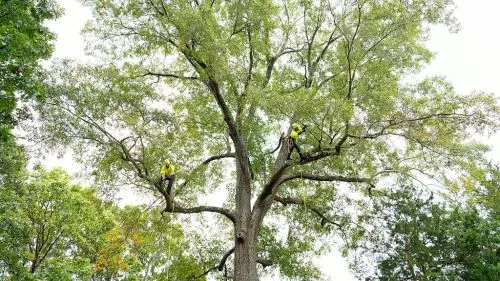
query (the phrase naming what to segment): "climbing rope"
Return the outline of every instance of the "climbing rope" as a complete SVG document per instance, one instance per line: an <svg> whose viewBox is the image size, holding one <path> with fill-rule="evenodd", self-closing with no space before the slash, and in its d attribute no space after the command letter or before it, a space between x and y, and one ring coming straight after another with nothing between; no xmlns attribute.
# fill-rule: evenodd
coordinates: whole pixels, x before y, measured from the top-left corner
<svg viewBox="0 0 500 281"><path fill-rule="evenodd" d="M173 221L175 205L174 202L174 192L172 189L171 193L172 203L172 210L170 214L170 222L169 220L170 227L169 231L168 250L168 255L171 265L170 263L167 267L166 276L166 281L169 281L169 271L172 264L173 259L171 255L171 246L173 227Z"/></svg>
<svg viewBox="0 0 500 281"><path fill-rule="evenodd" d="M304 188L305 184L304 186L303 176L302 178L303 173L304 172L300 171L300 175L302 186L302 190L299 192L302 194L299 194L299 198L302 197L303 204L304 210L304 214L307 210L306 201L306 196L303 194L305 193Z"/></svg>

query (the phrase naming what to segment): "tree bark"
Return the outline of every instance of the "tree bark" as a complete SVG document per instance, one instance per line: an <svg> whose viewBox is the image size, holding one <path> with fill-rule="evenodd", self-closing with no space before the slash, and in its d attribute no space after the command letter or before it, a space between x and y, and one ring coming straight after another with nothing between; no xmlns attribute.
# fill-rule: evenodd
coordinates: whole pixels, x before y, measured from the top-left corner
<svg viewBox="0 0 500 281"><path fill-rule="evenodd" d="M275 179L271 178L270 181L266 187L268 191L265 191L258 197L252 211L251 206L251 178L245 175L249 173L242 173L239 167L244 167L250 169L247 159L236 159L242 163L237 164L236 214L235 237L234 281L258 281L257 266L257 258L256 246L261 226L265 215L270 208L274 198L276 190L275 188L281 175L286 168L286 157L288 150L288 146L284 145L278 154L277 163L273 172Z"/></svg>
<svg viewBox="0 0 500 281"><path fill-rule="evenodd" d="M258 281L257 266L257 256L255 250L255 244L254 239L248 239L240 240L236 237L235 246L234 271L234 281Z"/></svg>
<svg viewBox="0 0 500 281"><path fill-rule="evenodd" d="M251 216L251 179L249 175L250 166L245 155L243 158L237 157L236 169L237 175L236 199L235 245L234 268L234 281L258 281L257 268L257 256L255 247L256 243L256 238L254 234ZM241 170L246 168L246 171Z"/></svg>
<svg viewBox="0 0 500 281"><path fill-rule="evenodd" d="M289 148L286 138L283 138L281 147L277 156L274 168L271 176L267 183L262 192L257 199L254 206L252 214L253 234L256 237L258 237L263 220L265 216L271 207L277 192L278 191L277 186L278 185L283 173L284 173L288 166L286 162Z"/></svg>

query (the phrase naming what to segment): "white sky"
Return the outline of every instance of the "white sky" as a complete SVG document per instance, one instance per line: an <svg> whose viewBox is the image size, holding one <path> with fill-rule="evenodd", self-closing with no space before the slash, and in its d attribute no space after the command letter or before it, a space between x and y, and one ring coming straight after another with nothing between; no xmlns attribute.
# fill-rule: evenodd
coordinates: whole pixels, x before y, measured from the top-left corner
<svg viewBox="0 0 500 281"><path fill-rule="evenodd" d="M457 91L461 93L469 93L473 91L483 91L496 94L500 98L500 80L498 68L500 67L499 43L500 21L498 14L500 10L500 0L456 0L457 8L455 13L462 25L462 30L456 34L450 34L446 28L439 27L433 28L428 46L432 51L436 52L435 60L423 71L423 75L444 75L454 84ZM54 56L60 58L71 58L83 60L84 56L84 42L80 32L86 21L91 18L91 12L75 0L58 0L65 10L65 15L56 21L47 24L51 29L58 34ZM321 258L319 262L326 276L332 281L352 281L356 280L348 271L346 263L337 252ZM62 160L50 155L44 163L49 167L61 166L71 173L77 172L77 166L72 163L69 155ZM498 163L500 155L500 135L496 134L485 141L493 147L493 151L489 154L493 161Z"/></svg>

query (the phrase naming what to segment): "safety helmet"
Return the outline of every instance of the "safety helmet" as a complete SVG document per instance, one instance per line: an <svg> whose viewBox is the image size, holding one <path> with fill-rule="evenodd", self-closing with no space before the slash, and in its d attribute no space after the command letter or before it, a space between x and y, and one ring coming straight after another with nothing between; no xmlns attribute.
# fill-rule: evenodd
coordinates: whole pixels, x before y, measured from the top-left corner
<svg viewBox="0 0 500 281"><path fill-rule="evenodd" d="M166 164L164 165L170 165L171 163L172 162L168 159L165 159L164 163Z"/></svg>
<svg viewBox="0 0 500 281"><path fill-rule="evenodd" d="M299 124L295 123L292 124L292 129L296 130L300 127Z"/></svg>

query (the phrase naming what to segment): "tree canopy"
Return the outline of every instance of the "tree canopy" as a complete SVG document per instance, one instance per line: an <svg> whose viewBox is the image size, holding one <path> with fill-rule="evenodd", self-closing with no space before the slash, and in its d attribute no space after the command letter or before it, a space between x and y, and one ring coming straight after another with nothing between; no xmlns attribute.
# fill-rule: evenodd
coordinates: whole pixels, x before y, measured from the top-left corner
<svg viewBox="0 0 500 281"><path fill-rule="evenodd" d="M11 135L11 131L18 121L26 118L27 111L22 107L16 109L19 100L43 96L44 90L44 72L40 65L40 60L50 58L53 50L53 41L56 37L43 25L44 21L57 18L60 14L60 9L53 0L38 1L30 0L23 0L17 1L5 0L0 2L0 186L19 180L19 172L23 170L26 160L23 149L16 144L15 138Z"/></svg>
<svg viewBox="0 0 500 281"><path fill-rule="evenodd" d="M3 0L0 6L0 89L0 123L5 124L13 124L16 118L12 114L16 106L16 94L23 98L43 95L43 72L39 64L41 59L49 59L53 51L53 42L55 35L44 25L44 21L57 18L61 12L55 1L49 0L40 1L28 0L15 1Z"/></svg>
<svg viewBox="0 0 500 281"><path fill-rule="evenodd" d="M141 206L120 208L110 202L99 199L94 190L71 184L68 175L59 169L47 170L38 167L22 187L16 189L9 187L0 189L0 242L0 279L5 280L109 280L164 280L166 273L165 263L174 263L169 273L172 279L185 280L198 274L201 270L200 266L187 252L181 251L180 247L188 248L178 225L170 226L170 221L162 219L158 209L145 209Z"/></svg>
<svg viewBox="0 0 500 281"><path fill-rule="evenodd" d="M371 231L364 233L365 238L353 258L358 259L353 265L361 280L495 280L500 273L498 244L500 246L499 221L478 211L474 206L460 206L446 202L437 203L433 201L434 194L406 186L383 197L378 198L374 213L374 226ZM373 267L367 266L375 261L377 265ZM371 272L370 268L376 271Z"/></svg>
<svg viewBox="0 0 500 281"><path fill-rule="evenodd" d="M95 19L87 28L90 54L100 58L102 63L94 65L79 65L64 60L55 68L46 99L39 107L41 125L40 134L54 147L71 146L92 170L96 180L105 190L131 184L163 198L164 212L189 214L198 213L217 213L224 221L217 220L218 233L205 239L218 245L220 260L213 269L221 270L228 260L232 260L232 279L237 280L258 280L260 275L275 274L302 281L321 276L309 259L326 248L321 241L336 241L335 237L344 238L346 247L364 237L358 226L368 227L373 197L384 196L389 188L403 188L397 184L403 179L421 188L437 183L445 188L456 176L467 176L477 167L485 165L483 154L488 148L475 140L477 135L498 130L499 110L495 97L482 93L460 94L442 77L430 77L411 84L408 79L431 60L432 54L425 46L429 25L441 24L456 28L451 1L352 0L348 1L276 1L92 0L84 2L93 10ZM178 167L173 196L163 189L158 180L161 163L167 157ZM291 123L308 124L308 128L298 141L305 156L286 159L290 147L287 137ZM225 197L222 203L209 205L204 198L207 193Z"/></svg>

